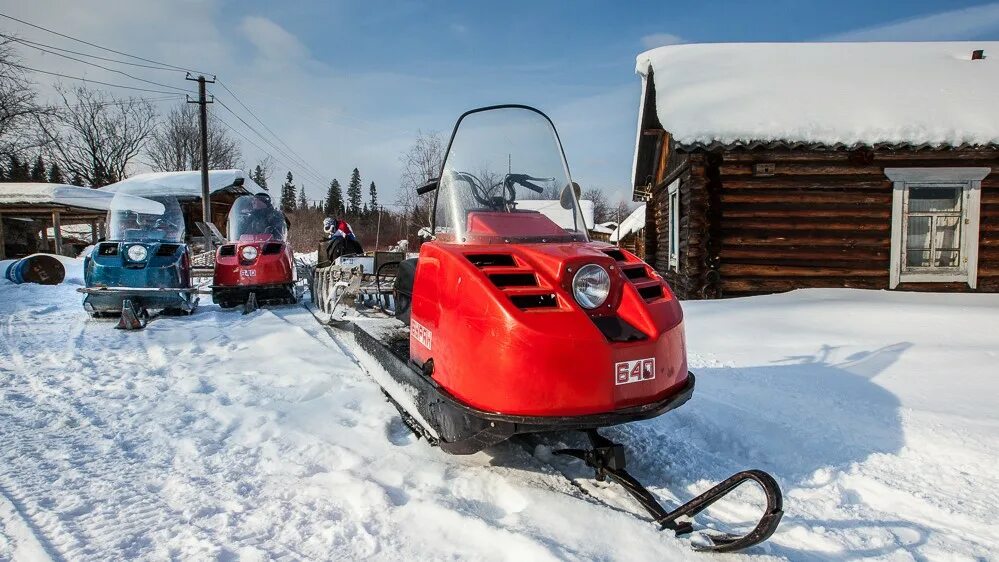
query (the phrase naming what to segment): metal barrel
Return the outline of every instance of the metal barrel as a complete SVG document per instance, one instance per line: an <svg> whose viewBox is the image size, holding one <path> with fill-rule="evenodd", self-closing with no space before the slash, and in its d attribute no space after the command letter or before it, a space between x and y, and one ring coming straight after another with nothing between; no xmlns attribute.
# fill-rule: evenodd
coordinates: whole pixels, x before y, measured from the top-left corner
<svg viewBox="0 0 999 562"><path fill-rule="evenodd" d="M48 285L54 285L62 283L65 277L65 269L62 263L54 256L47 254L34 254L17 260L8 260L0 261L0 271L6 279L16 284L29 283Z"/></svg>

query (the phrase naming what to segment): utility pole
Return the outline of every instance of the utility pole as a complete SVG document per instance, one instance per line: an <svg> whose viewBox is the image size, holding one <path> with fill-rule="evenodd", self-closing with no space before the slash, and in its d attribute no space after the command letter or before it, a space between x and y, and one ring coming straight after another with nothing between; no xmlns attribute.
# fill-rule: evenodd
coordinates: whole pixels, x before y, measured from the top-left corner
<svg viewBox="0 0 999 562"><path fill-rule="evenodd" d="M213 98L209 100L206 94L206 83L215 83L215 78L210 80L201 75L193 77L189 72L185 79L198 82L199 96L197 100L191 100L188 96L187 103L197 103L200 107L200 132L201 142L200 146L202 191L202 213L203 223L207 225L212 223L211 218L209 179L208 144L207 113L207 104L213 103ZM211 241L206 239L206 246L211 246Z"/></svg>
<svg viewBox="0 0 999 562"><path fill-rule="evenodd" d="M380 226L383 206L379 206L377 209L378 215L376 231L376 238L375 251L377 251L379 246L380 232Z"/></svg>

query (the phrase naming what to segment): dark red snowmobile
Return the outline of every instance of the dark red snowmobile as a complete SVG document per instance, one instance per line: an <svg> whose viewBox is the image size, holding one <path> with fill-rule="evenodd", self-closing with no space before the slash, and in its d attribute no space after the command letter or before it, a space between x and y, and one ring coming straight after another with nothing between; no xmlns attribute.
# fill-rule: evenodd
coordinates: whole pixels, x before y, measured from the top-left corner
<svg viewBox="0 0 999 562"><path fill-rule="evenodd" d="M681 306L662 277L634 254L605 243L589 241L578 201L578 188L571 180L557 133L547 115L527 106L496 106L465 112L455 126L439 179L419 188L419 193L433 193L433 240L422 245L418 259L401 261L395 287L395 329L358 320L351 325L358 344L379 360L398 384L410 390L401 394L386 389L410 426L451 454L471 454L519 434L572 430L584 431L593 448L561 450L555 453L576 457L594 469L598 480L609 478L623 485L661 527L683 535L694 531L689 519L745 481L756 481L767 495L766 511L752 531L744 535L714 535L705 550L736 551L768 539L782 518L782 493L773 478L759 470L742 471L675 510L667 511L625 468L624 448L597 433L600 428L658 416L684 404L693 394L695 377L688 372ZM546 194L557 194L556 214L526 210L526 201L546 198Z"/></svg>
<svg viewBox="0 0 999 562"><path fill-rule="evenodd" d="M297 302L296 286L297 275L292 248L287 240L287 223L284 215L272 206L269 196L265 194L243 195L236 199L229 213L227 229L229 243L220 246L216 253L212 294L213 302L224 308L244 305L246 313L254 310L258 304L280 304Z"/></svg>

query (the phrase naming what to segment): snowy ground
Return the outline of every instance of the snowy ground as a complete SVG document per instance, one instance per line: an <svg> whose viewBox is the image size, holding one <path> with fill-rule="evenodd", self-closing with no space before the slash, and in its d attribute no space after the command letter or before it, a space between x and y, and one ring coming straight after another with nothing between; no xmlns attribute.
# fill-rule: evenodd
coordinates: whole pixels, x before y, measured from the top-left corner
<svg viewBox="0 0 999 562"><path fill-rule="evenodd" d="M703 557L647 523L594 502L519 447L511 445L470 457L450 457L413 438L370 380L303 308L278 308L245 316L206 305L190 318L160 318L138 334L113 330L113 322L88 320L72 284L50 287L4 284L0 294L0 560L144 558L225 559L588 559L653 560ZM611 432L630 447L633 471L665 498L686 498L741 468L756 467L773 472L785 490L787 514L776 536L744 557L802 560L856 558L982 560L999 549L994 515L999 505L999 381L994 376L999 340L995 331L999 296L816 290L769 297L685 304L692 366L699 379L694 399L675 413ZM752 494L745 494L710 514L725 520L752 519Z"/></svg>

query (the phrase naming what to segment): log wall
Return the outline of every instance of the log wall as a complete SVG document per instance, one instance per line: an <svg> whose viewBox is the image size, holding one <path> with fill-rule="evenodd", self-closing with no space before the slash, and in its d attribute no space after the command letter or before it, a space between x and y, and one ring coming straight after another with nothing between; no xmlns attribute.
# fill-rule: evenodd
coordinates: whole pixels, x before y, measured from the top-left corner
<svg viewBox="0 0 999 562"><path fill-rule="evenodd" d="M710 227L717 231L715 264L720 279L717 294L707 290L704 296L736 296L777 292L809 287L843 287L887 289L889 285L892 197L893 183L883 174L886 167L954 167L988 166L994 170L982 184L978 291L999 291L999 151L935 151L867 153L790 151L784 152L750 152L723 154L710 167L706 175L716 174L717 181L710 186L716 203ZM899 290L950 291L971 291L965 283L910 283L900 285ZM753 173L753 163L775 163L773 176L760 176ZM704 209L681 207L683 213L703 214ZM693 276L703 276L703 271L693 270Z"/></svg>

